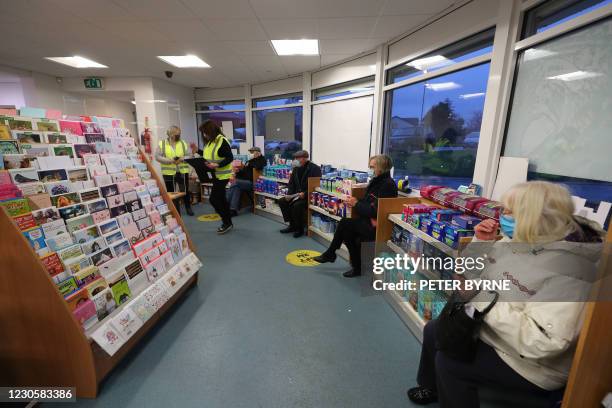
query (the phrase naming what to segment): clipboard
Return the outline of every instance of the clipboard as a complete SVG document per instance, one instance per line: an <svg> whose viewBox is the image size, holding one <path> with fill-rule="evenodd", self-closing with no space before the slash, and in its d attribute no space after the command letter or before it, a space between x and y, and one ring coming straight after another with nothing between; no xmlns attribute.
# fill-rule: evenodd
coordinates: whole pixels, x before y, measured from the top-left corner
<svg viewBox="0 0 612 408"><path fill-rule="evenodd" d="M207 161L201 157L195 158L187 158L183 160L192 167L193 167L196 172L201 183L212 182L214 178L213 173L214 175L214 170L209 169L205 164Z"/></svg>

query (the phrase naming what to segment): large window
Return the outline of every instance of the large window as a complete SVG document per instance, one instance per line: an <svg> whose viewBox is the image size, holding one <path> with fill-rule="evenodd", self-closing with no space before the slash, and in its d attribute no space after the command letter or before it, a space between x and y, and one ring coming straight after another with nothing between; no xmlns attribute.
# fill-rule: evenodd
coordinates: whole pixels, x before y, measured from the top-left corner
<svg viewBox="0 0 612 408"><path fill-rule="evenodd" d="M259 110L253 111L253 121L255 144L257 144L258 137L264 136L265 155L269 159L271 159L277 154L284 158L291 158L294 153L302 149L302 122L303 108L301 107L291 107Z"/></svg>
<svg viewBox="0 0 612 408"><path fill-rule="evenodd" d="M489 62L462 70L388 91L386 95L385 150L393 158L395 169L395 176L409 176L412 187L418 187L428 184L439 184L455 187L472 182L476 153L478 145L489 69Z"/></svg>
<svg viewBox="0 0 612 408"><path fill-rule="evenodd" d="M573 194L586 198L591 206L602 200L612 201L612 163L610 156L612 141L610 130L612 126L610 99L612 92L611 68L612 64L612 49L610 42L612 31L612 19L607 19L521 51L518 57L518 65L503 152L504 156L528 157L529 161L528 179L542 179L562 182L569 186Z"/></svg>
<svg viewBox="0 0 612 408"><path fill-rule="evenodd" d="M464 39L395 67L387 71L387 84L395 83L415 77L480 56L490 53L492 49L495 30L496 29L492 28L474 35L468 38Z"/></svg>
<svg viewBox="0 0 612 408"><path fill-rule="evenodd" d="M222 128L225 134L230 140L232 148L238 149L240 143L244 143L247 139L246 134L245 105L244 101L222 101L218 102L196 102L196 117L198 126L208 120L214 121L218 126ZM197 141L201 142L199 136Z"/></svg>
<svg viewBox="0 0 612 408"><path fill-rule="evenodd" d="M556 0L554 1L547 1L529 10L525 16L525 22L522 33L522 39L534 34L542 32L584 14L612 3L612 0Z"/></svg>

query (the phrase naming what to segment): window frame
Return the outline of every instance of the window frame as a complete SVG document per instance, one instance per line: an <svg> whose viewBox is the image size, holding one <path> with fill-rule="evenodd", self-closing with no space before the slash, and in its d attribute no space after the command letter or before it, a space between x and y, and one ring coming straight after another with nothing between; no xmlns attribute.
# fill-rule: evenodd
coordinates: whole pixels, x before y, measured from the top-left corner
<svg viewBox="0 0 612 408"><path fill-rule="evenodd" d="M311 89L311 104L313 105L323 103L343 100L370 95L373 95L376 87L376 80L375 75L370 75L372 76L363 77L352 80L323 87ZM371 85L371 89L363 90L358 92L335 96L321 99L317 99L317 92L320 92L324 90L340 90L355 84L355 86L362 85ZM340 91L335 93L340 93L344 91ZM333 91L330 95L334 95Z"/></svg>
<svg viewBox="0 0 612 408"><path fill-rule="evenodd" d="M195 113L208 113L231 112L235 112L246 111L246 107L247 107L245 99L239 99L235 100L225 100L219 101L215 100L211 101L201 100L194 100ZM198 104L210 104L210 105L214 104L225 105L231 102L237 102L240 103L241 101L245 108L233 109L226 109L204 110L198 110Z"/></svg>
<svg viewBox="0 0 612 408"><path fill-rule="evenodd" d="M256 98L252 98L251 107L251 111L256 111L272 109L276 109L284 107L293 107L304 106L304 94L301 90L300 92L295 92L284 94L279 94ZM262 107L256 107L257 102L261 101L281 99L284 97L288 97L298 96L302 98L300 102L283 104L277 105L273 105Z"/></svg>

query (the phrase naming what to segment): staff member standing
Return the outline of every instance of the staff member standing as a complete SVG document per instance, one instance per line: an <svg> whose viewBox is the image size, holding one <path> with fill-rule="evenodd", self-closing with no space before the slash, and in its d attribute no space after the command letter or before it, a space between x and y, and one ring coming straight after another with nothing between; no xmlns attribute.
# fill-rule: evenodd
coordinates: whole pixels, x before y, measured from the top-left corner
<svg viewBox="0 0 612 408"><path fill-rule="evenodd" d="M369 164L369 173L372 178L367 187L364 198L360 199L353 197L348 197L345 201L350 208L357 214L357 218L343 218L339 223L329 248L322 255L312 258L318 263L334 262L336 258L335 251L339 249L344 242L349 252L352 269L342 275L347 278L361 276L361 243L375 240L376 233L378 198L397 198L397 186L390 173L393 166L391 158L386 155L378 155L371 158Z"/></svg>
<svg viewBox="0 0 612 408"><path fill-rule="evenodd" d="M174 192L176 183L179 187L179 191L185 192L184 201L184 205L187 213L190 217L194 215L191 205L188 188L189 184L189 165L183 161L188 152L186 142L181 139L181 129L176 126L170 126L167 131L167 139L160 141L154 157L160 164L167 192Z"/></svg>
<svg viewBox="0 0 612 408"><path fill-rule="evenodd" d="M204 149L197 152L206 160L206 165L213 175L212 187L210 197L210 203L222 219L222 225L217 230L217 234L224 234L233 228L229 205L226 198L225 191L227 185L232 175L232 171L231 164L233 160L233 154L229 143L219 127L215 122L209 120L200 125L199 129L204 143Z"/></svg>
<svg viewBox="0 0 612 408"><path fill-rule="evenodd" d="M253 189L253 170L256 169L260 171L266 166L266 158L261 153L261 149L256 146L249 149L249 159L245 165L241 161L239 165L235 167L235 173L232 179L232 185L226 191L226 197L229 203L232 216L237 216L240 208L240 200L242 191L250 193Z"/></svg>
<svg viewBox="0 0 612 408"><path fill-rule="evenodd" d="M303 149L294 154L293 168L288 185L288 195L278 200L278 204L281 210L285 222L289 222L289 226L279 232L284 233L293 233L294 239L304 235L305 222L308 199L307 195L308 189L308 177L321 177L321 171L320 167L309 160L309 153Z"/></svg>

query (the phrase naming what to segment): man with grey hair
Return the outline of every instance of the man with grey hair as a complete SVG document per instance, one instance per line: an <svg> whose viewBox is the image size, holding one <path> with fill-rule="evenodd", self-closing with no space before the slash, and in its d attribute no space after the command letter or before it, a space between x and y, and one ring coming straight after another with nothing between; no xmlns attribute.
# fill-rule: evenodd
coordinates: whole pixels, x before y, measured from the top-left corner
<svg viewBox="0 0 612 408"><path fill-rule="evenodd" d="M309 160L309 153L303 149L294 153L293 168L288 185L288 194L277 201L283 215L284 221L289 223L288 227L281 230L280 233L293 233L294 239L304 235L304 231L308 204L308 177L321 177L321 171L320 167Z"/></svg>

